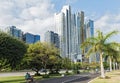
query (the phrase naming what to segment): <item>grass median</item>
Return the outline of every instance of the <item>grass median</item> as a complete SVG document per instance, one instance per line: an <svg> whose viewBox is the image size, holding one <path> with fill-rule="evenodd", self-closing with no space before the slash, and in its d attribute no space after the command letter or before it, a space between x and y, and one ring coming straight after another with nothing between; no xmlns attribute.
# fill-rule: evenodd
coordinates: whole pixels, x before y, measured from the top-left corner
<svg viewBox="0 0 120 83"><path fill-rule="evenodd" d="M24 76L14 76L10 77L0 77L0 83L25 83L25 79Z"/></svg>
<svg viewBox="0 0 120 83"><path fill-rule="evenodd" d="M11 76L7 77L0 77L0 83L26 83L25 77L23 76ZM39 80L53 78L57 78L62 76L60 75L55 75L57 74L53 75L50 75L49 78L43 78L43 76L34 76L34 80Z"/></svg>
<svg viewBox="0 0 120 83"><path fill-rule="evenodd" d="M115 71L109 72L106 73L107 78L103 79L99 77L98 77L90 82L91 83L120 83L120 69L119 71Z"/></svg>
<svg viewBox="0 0 120 83"><path fill-rule="evenodd" d="M0 77L0 83L26 83L25 76L8 76L10 77L7 76L5 77ZM54 74L44 75L44 74L40 76L33 76L34 80L41 80L46 79L55 78L64 77L61 75L65 74L63 75L67 76L65 75L70 76L75 74L72 73L64 73L62 74Z"/></svg>

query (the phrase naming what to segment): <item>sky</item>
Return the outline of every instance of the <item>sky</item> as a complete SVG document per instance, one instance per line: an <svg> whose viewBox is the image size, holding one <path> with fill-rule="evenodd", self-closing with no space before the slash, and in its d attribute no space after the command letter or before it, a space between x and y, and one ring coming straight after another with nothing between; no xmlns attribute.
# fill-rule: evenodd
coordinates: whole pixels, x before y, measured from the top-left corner
<svg viewBox="0 0 120 83"><path fill-rule="evenodd" d="M85 15L85 19L91 19L94 21L94 25L95 31L98 30L100 30L104 32L105 33L113 30L117 30L120 31L120 4L119 6L120 0L0 0L0 27L10 26L13 25L20 29L24 32L28 32L41 35L41 40L45 39L44 38L44 33L48 30L53 30L54 32L54 13L59 13L64 5L70 5L72 10L72 13L75 13L80 11L84 11ZM119 41L120 43L120 35L116 35L114 38L114 41Z"/></svg>

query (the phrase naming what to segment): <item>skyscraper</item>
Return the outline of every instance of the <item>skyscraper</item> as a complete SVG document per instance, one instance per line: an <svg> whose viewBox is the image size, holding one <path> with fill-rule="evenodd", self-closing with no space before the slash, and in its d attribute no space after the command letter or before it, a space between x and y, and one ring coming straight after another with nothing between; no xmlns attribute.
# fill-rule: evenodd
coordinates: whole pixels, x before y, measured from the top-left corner
<svg viewBox="0 0 120 83"><path fill-rule="evenodd" d="M80 49L80 45L84 42L85 38L85 33L84 29L85 31L84 26L84 13L82 10L81 12L77 12L76 15L76 24L77 36L76 35L77 38L77 42L76 40L77 44L77 58L79 61L83 61L84 54L84 50L82 50Z"/></svg>
<svg viewBox="0 0 120 83"><path fill-rule="evenodd" d="M62 7L64 8L62 8L60 13L56 14L55 15L55 23L56 31L60 36L60 54L62 57L66 57L72 60L73 61L79 57L79 59L82 59L81 56L82 58L82 54L80 50L80 45L84 40L84 12L82 12L75 14L71 14L71 7L68 5L64 6ZM81 61L83 60L79 60Z"/></svg>
<svg viewBox="0 0 120 83"><path fill-rule="evenodd" d="M19 29L15 27L17 26L10 26L6 28L5 27L5 32L12 36L22 40L23 32Z"/></svg>
<svg viewBox="0 0 120 83"><path fill-rule="evenodd" d="M87 38L95 36L94 35L94 21L89 19L86 24L86 36Z"/></svg>
<svg viewBox="0 0 120 83"><path fill-rule="evenodd" d="M40 35L34 35L34 42L39 42L40 40Z"/></svg>
<svg viewBox="0 0 120 83"><path fill-rule="evenodd" d="M64 50L66 50L65 46L66 48L65 41L66 43L65 34L66 34L65 31L65 14L62 12L58 13L55 13L54 17L55 19L55 31L59 36L59 42L60 42L59 46L60 50L60 56L65 57L66 51Z"/></svg>
<svg viewBox="0 0 120 83"><path fill-rule="evenodd" d="M94 21L89 19L86 24L85 27L86 25L86 38L93 37L94 35ZM90 55L89 60L89 62L95 61L96 60L96 56L98 55L93 54L95 55ZM85 49L87 50L86 51L90 48L89 47Z"/></svg>
<svg viewBox="0 0 120 83"><path fill-rule="evenodd" d="M26 43L31 44L35 43L34 42L34 35L30 33L25 33L23 37L23 39Z"/></svg>
<svg viewBox="0 0 120 83"><path fill-rule="evenodd" d="M63 39L64 37L65 42L64 47L65 45L65 53L64 57L69 57L67 58L71 59L71 50L72 52L71 44L72 46L71 41L71 7L68 5L65 6L64 5L61 11L63 13L64 13L65 26L64 33L65 33Z"/></svg>
<svg viewBox="0 0 120 83"><path fill-rule="evenodd" d="M72 37L73 36L72 33L71 29L72 31L71 24L71 7L68 5L65 6L64 5L60 13L59 14L55 14L55 27L58 29L56 29L58 33L60 36L60 54L62 57L66 57L71 59L72 57L73 51L72 51L74 43L72 43L72 39L73 41Z"/></svg>
<svg viewBox="0 0 120 83"><path fill-rule="evenodd" d="M59 35L56 33L54 33L54 43L57 48L61 47L60 46L60 42Z"/></svg>
<svg viewBox="0 0 120 83"><path fill-rule="evenodd" d="M23 39L26 43L31 44L35 43L40 41L40 35L35 35L30 33L26 33L23 35Z"/></svg>
<svg viewBox="0 0 120 83"><path fill-rule="evenodd" d="M81 44L85 41L86 37L86 27L84 23L84 13L83 11L79 12L78 12L75 14L71 14L71 7L68 5L64 6L62 7L64 8L62 8L60 13L56 14L55 15L55 25L56 31L60 37L60 54L62 57L66 57L72 60L72 61L76 60L74 61L80 61L80 62L84 61L85 51L85 49L82 50L80 47ZM91 31L90 33L93 34L95 33L93 32L92 31L94 28L91 28L92 29ZM92 21L90 24L90 27L92 27L92 23L91 25Z"/></svg>
<svg viewBox="0 0 120 83"><path fill-rule="evenodd" d="M47 42L53 44L54 44L54 32L52 31L47 31L45 34L45 42Z"/></svg>
<svg viewBox="0 0 120 83"><path fill-rule="evenodd" d="M70 45L71 51L70 55L72 60L75 60L77 58L76 53L76 41L75 43L76 39L76 23L74 22L76 22L75 18L75 14L71 14L71 29L70 32L71 30L70 35L71 40L70 38L71 43L71 47Z"/></svg>
<svg viewBox="0 0 120 83"><path fill-rule="evenodd" d="M58 49L59 47L59 43L60 45L59 38L58 34L53 32L54 31L47 31L45 34L45 42L52 44L54 44Z"/></svg>

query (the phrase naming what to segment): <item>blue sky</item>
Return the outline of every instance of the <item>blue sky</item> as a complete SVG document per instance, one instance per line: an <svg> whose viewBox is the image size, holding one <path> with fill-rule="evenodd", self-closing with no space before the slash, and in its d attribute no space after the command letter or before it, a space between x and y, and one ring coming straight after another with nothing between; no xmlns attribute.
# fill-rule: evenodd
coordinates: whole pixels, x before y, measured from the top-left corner
<svg viewBox="0 0 120 83"><path fill-rule="evenodd" d="M117 13L120 11L120 3L119 5L120 1L120 0L90 0L92 1L88 0L52 0L52 1L55 5L55 9L56 11L60 11L60 9L61 9L63 5L70 4L70 5L72 8L72 12L82 11L81 10L86 12L84 13L88 16L92 16L90 15L95 14L99 16L103 15L107 13L114 13L112 14Z"/></svg>
<svg viewBox="0 0 120 83"><path fill-rule="evenodd" d="M95 30L99 29L105 33L114 30L119 30L120 26L120 0L0 0L0 25L2 28L6 26L13 25L17 26L17 28L18 28L25 32L29 32L35 34L40 34L43 41L44 37L44 33L48 30L54 30L54 13L59 12L61 11L62 7L62 6L70 4L72 11L72 13L74 13L78 11L84 11L85 13L85 18L94 20L95 28ZM114 37L114 41L119 41L120 43L120 38L119 40L120 35L118 35Z"/></svg>
<svg viewBox="0 0 120 83"><path fill-rule="evenodd" d="M100 13L105 12L107 11L105 10L110 11L114 11L118 10L120 6L119 5L120 1L118 0L98 0L100 1L96 0L90 0L92 1L88 0L52 0L52 4L53 2L55 4L55 8L58 10L60 10L63 5L69 4L73 7L71 8L75 8L77 10L81 10L90 11L95 12L93 11L102 12Z"/></svg>

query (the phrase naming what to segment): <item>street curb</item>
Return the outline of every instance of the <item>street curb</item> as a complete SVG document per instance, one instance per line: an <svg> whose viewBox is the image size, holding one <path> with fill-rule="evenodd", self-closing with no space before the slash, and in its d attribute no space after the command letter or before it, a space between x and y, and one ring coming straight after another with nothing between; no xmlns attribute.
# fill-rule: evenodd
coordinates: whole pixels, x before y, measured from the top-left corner
<svg viewBox="0 0 120 83"><path fill-rule="evenodd" d="M97 77L93 79L88 82L89 83L90 83L94 80L98 78L99 77Z"/></svg>

